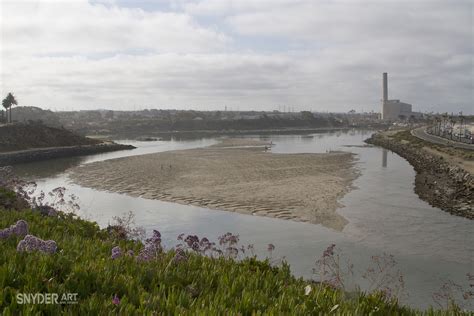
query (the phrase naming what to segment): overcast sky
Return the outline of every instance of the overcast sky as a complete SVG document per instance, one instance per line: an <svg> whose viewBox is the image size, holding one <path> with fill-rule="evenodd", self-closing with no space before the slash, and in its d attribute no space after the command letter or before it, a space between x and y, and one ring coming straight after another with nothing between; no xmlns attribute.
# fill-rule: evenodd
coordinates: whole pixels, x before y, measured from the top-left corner
<svg viewBox="0 0 474 316"><path fill-rule="evenodd" d="M1 0L1 98L12 90L21 105L30 105L59 110L104 108L113 109L167 108L208 110L229 108L237 110L272 110L290 106L297 110L336 111L380 111L382 72L389 72L389 97L413 104L416 111L474 112L473 95L473 1L469 0L151 0L96 0L41 1Z"/></svg>

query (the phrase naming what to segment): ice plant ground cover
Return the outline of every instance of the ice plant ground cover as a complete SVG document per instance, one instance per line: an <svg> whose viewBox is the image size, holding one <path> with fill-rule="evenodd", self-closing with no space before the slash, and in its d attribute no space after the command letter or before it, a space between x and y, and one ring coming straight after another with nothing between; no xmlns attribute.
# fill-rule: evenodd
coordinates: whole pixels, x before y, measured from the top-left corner
<svg viewBox="0 0 474 316"><path fill-rule="evenodd" d="M367 294L361 293L349 295L332 287L293 277L288 265L271 266L270 261L262 261L249 257L237 261L228 256L210 257L199 253L209 251L209 241L201 239L198 245L195 236L183 239L183 247L176 249L159 249L159 236L156 232L148 242L148 249L143 242L120 238L105 229L100 229L97 224L79 219L73 215L60 212L54 217L29 209L17 210L7 209L0 207L0 228L7 228L22 220L28 223L29 233L45 240L54 240L57 244L57 252L49 254L38 252L17 252L17 246L24 236L12 235L0 241L0 311L1 315L34 314L77 314L100 315L112 314L132 315L161 314L165 315L178 314L227 315L276 314L315 315L328 313L358 315L412 315L423 314L436 315L459 313L454 307L445 312L432 310L422 312L398 305L394 300L388 301L382 293ZM20 293L77 293L77 304L19 304L15 297ZM224 235L219 243L233 245L234 235ZM147 248L147 260L136 259ZM154 251L150 257L150 248Z"/></svg>

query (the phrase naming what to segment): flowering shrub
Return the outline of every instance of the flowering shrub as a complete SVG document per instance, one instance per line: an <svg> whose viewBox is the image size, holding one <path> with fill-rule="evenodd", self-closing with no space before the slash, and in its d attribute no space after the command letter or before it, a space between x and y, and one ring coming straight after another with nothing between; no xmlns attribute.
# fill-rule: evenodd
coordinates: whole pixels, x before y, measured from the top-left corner
<svg viewBox="0 0 474 316"><path fill-rule="evenodd" d="M57 216L59 210L66 213L76 213L80 208L77 197L74 194L66 195L66 187L57 187L47 194L42 191L36 193L37 185L34 181L27 181L20 179L14 175L12 167L7 166L5 167L0 167L0 189L14 191L17 200L16 205L12 205L14 209L19 210L30 207L35 210L46 216Z"/></svg>
<svg viewBox="0 0 474 316"><path fill-rule="evenodd" d="M176 249L182 249L191 251L203 255L213 257L222 257L230 259L238 259L240 254L245 258L246 247L243 245L238 246L239 240L239 235L235 235L229 232L228 232L218 237L218 245L214 242L209 241L209 239L205 237L201 239L195 235L190 235L180 234L177 239L182 242L177 245ZM253 245L248 245L246 249L251 249L253 255Z"/></svg>
<svg viewBox="0 0 474 316"><path fill-rule="evenodd" d="M0 239L4 239L9 237L12 235L20 236L20 237L24 236L28 234L28 226L27 222L23 220L19 220L16 224L12 225L8 228L1 230L0 231Z"/></svg>
<svg viewBox="0 0 474 316"><path fill-rule="evenodd" d="M353 266L348 260L344 266L341 261L341 257L337 248L335 244L332 244L324 251L322 257L315 262L317 267L313 269L313 273L319 276L319 281L330 286L334 288L340 289L348 291L347 280L353 276Z"/></svg>
<svg viewBox="0 0 474 316"><path fill-rule="evenodd" d="M435 303L442 309L448 310L449 309L454 309L457 307L463 308L471 311L474 307L474 274L468 273L466 275L468 283L468 288L464 288L464 287L450 280L446 281L432 296Z"/></svg>
<svg viewBox="0 0 474 316"><path fill-rule="evenodd" d="M377 291L381 292L387 299L400 299L405 296L405 284L403 276L401 272L395 268L397 263L396 262L393 255L383 253L382 255L372 256L371 259L371 265L362 276L369 281L369 286L368 291L372 292Z"/></svg>
<svg viewBox="0 0 474 316"><path fill-rule="evenodd" d="M149 261L158 258L163 249L161 243L161 235L159 231L153 229L153 233L152 237L145 240L145 245L143 249L142 249L137 257L138 261Z"/></svg>
<svg viewBox="0 0 474 316"><path fill-rule="evenodd" d="M138 241L123 239L117 241L109 232L100 229L96 223L86 221L68 214L59 213L56 217L43 216L39 212L30 210L18 211L5 211L0 208L0 227L7 227L21 220L27 222L32 234L54 241L65 246L53 256L44 256L38 251L33 251L27 256L16 250L16 240L11 238L0 241L0 314L5 315L107 315L111 314L128 315L197 315L325 315L329 314L352 315L417 315L421 313L388 300L381 294L359 292L349 298L343 291L321 284L316 288L314 282L294 277L288 265L272 266L268 260L258 260L254 257L247 257L240 260L227 260L224 255L214 258L215 252L209 248L213 243L204 238L199 238L199 250L195 251L197 238L190 237L185 243L185 235L181 236L182 246L169 251L163 249L160 233L156 232L147 240L155 250L160 249L157 260L138 262L131 257L147 246ZM46 293L77 293L78 304L16 304L16 293ZM212 246L224 250L231 245L243 252L236 239L226 234L222 244ZM20 248L27 252L27 245L41 243L29 234ZM110 260L111 249L116 248L112 253L122 253L116 260ZM433 316L443 314L430 308L426 313ZM447 313L463 314L458 310L450 309ZM244 251L252 251L250 244ZM205 248L208 255L200 255Z"/></svg>
<svg viewBox="0 0 474 316"><path fill-rule="evenodd" d="M111 257L112 259L116 259L122 256L122 254L121 250L119 246L117 246L113 248L112 249L111 253L112 251Z"/></svg>
<svg viewBox="0 0 474 316"><path fill-rule="evenodd" d="M55 241L49 240L45 241L39 238L32 235L26 235L25 238L18 243L17 250L19 252L29 252L38 251L49 254L54 254L57 249L57 245Z"/></svg>
<svg viewBox="0 0 474 316"><path fill-rule="evenodd" d="M371 264L361 276L368 281L368 286L366 290L369 293L377 293L387 300L398 300L406 296L405 289L405 284L403 276L400 271L396 269L396 262L393 255L384 254L371 257ZM326 284L334 288L340 289L349 292L355 288L353 280L354 272L354 265L348 259L343 261L340 250L333 243L324 251L322 257L316 261L317 268L313 269L313 273L319 277L319 282Z"/></svg>
<svg viewBox="0 0 474 316"><path fill-rule="evenodd" d="M114 223L107 227L107 231L116 239L137 239L139 240L144 238L145 232L144 228L135 226L135 221L133 212L129 211L131 212L126 213L121 216L117 216L113 217Z"/></svg>
<svg viewBox="0 0 474 316"><path fill-rule="evenodd" d="M179 248L177 248L175 252L175 256L173 258L173 262L176 263L182 262L187 260L187 258L188 258L186 253L183 249Z"/></svg>

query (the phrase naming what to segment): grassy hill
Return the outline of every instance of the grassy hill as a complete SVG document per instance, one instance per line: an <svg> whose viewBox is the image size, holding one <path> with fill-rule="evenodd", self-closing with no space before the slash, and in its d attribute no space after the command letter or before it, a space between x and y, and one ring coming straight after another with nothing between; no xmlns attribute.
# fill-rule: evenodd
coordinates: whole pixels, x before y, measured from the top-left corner
<svg viewBox="0 0 474 316"><path fill-rule="evenodd" d="M65 146L92 145L100 143L100 141L77 135L72 132L65 129L50 127L40 124L15 123L13 124L0 125L0 152L15 151L36 148L59 147Z"/></svg>
<svg viewBox="0 0 474 316"><path fill-rule="evenodd" d="M53 253L43 253L39 251L18 252L17 247L23 236L12 235L0 239L0 314L5 315L33 314L66 315L250 315L316 315L329 314L352 315L417 315L422 313L399 305L394 301L387 300L380 293L366 294L360 292L349 295L333 288L292 276L288 265L272 266L269 261L259 261L253 256L239 261L223 256L211 258L189 248L182 251L174 249L162 250L158 233L144 243L124 238L114 230L102 230L94 223L82 220L72 215L59 212L51 214L20 207L13 192L0 187L0 230L23 220L27 222L30 234L46 240L55 240L58 249ZM20 293L75 293L76 304L20 304L16 296ZM456 310L442 312L430 310L427 315L461 314ZM304 291L309 285L312 291Z"/></svg>

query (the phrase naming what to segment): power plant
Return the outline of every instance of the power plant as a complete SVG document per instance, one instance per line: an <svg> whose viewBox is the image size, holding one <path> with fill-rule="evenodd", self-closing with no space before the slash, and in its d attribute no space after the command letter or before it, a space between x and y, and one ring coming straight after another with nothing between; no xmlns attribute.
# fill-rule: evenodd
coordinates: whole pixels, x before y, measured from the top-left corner
<svg viewBox="0 0 474 316"><path fill-rule="evenodd" d="M388 100L388 74L383 72L383 91L382 108L381 119L384 120L391 121L407 119L414 117L416 117L421 113L412 112L412 105L407 103L400 102L400 100Z"/></svg>

